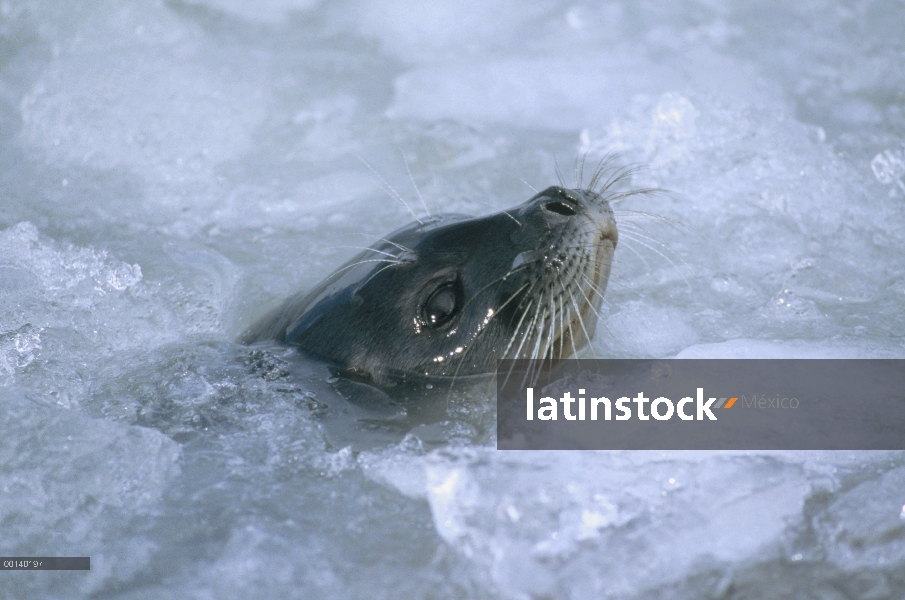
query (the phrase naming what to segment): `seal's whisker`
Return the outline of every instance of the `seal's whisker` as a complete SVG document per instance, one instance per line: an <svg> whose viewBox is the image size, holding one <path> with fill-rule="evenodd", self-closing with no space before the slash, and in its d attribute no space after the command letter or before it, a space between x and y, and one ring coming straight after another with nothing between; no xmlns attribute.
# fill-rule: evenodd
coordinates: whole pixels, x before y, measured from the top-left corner
<svg viewBox="0 0 905 600"><path fill-rule="evenodd" d="M589 286L596 296L600 298L601 302L606 304L607 306L612 307L612 305L602 292L602 290L586 275L582 274L586 282ZM578 289L584 294L586 299L599 318L603 318L597 310L583 289L579 287ZM626 289L631 289L621 283L610 278L609 281Z"/></svg>
<svg viewBox="0 0 905 600"><path fill-rule="evenodd" d="M610 175L597 191L598 195L603 195L616 184L628 179L640 172L644 170L644 167L634 164L617 168L612 170ZM606 170L610 162L609 160L601 173L601 179Z"/></svg>
<svg viewBox="0 0 905 600"><path fill-rule="evenodd" d="M540 363L540 368L543 368L549 352L549 315L546 311L545 307L542 325L541 332L541 344L539 347L537 356Z"/></svg>
<svg viewBox="0 0 905 600"><path fill-rule="evenodd" d="M591 299L583 288L579 287L577 289L581 292L585 300L588 304L589 308L594 312L598 319L598 320L602 320L602 316L596 307ZM594 292L598 292L592 285L591 287ZM584 276L586 279L587 280L587 276ZM590 280L587 282L590 283Z"/></svg>
<svg viewBox="0 0 905 600"><path fill-rule="evenodd" d="M619 286L620 289L625 292L634 292L635 290L620 281L619 278L612 274L607 282L607 286L614 285ZM606 299L606 295L599 299L604 303L612 309L613 303ZM599 295L599 290L594 290L597 291Z"/></svg>
<svg viewBox="0 0 905 600"><path fill-rule="evenodd" d="M517 175L505 169L497 167L496 170L500 171L514 177L520 181L524 184L536 194L539 193L539 190Z"/></svg>
<svg viewBox="0 0 905 600"><path fill-rule="evenodd" d="M638 227L633 224L626 224L624 223L621 229L624 235L627 235L630 239L639 238L649 241L674 254L681 259L681 257L667 244L661 241L649 231L643 228Z"/></svg>
<svg viewBox="0 0 905 600"><path fill-rule="evenodd" d="M624 247L628 248L632 252L641 259L648 271L650 270L650 265L644 256L642 255L629 244L625 244ZM628 237L625 233L623 237Z"/></svg>
<svg viewBox="0 0 905 600"><path fill-rule="evenodd" d="M668 191L660 188L640 188L633 190L614 194L604 197L607 202L612 205L634 196L643 195L652 195L669 193Z"/></svg>
<svg viewBox="0 0 905 600"><path fill-rule="evenodd" d="M580 163L578 155L576 156L575 165L575 187L578 189L582 189L582 185L585 163L588 155L587 151L581 154Z"/></svg>
<svg viewBox="0 0 905 600"><path fill-rule="evenodd" d="M602 196L607 191L615 184L631 176L631 167L620 167L612 168L611 165L613 161L604 159L595 173L595 176L592 180L594 185L589 187L590 190ZM604 176L607 176L605 181Z"/></svg>
<svg viewBox="0 0 905 600"><path fill-rule="evenodd" d="M623 223L622 227L623 235L629 240L641 243L638 238L646 240L660 247L674 256L693 274L694 270L682 257L681 255L668 244L659 239L649 230L634 223ZM631 245L627 246L631 249Z"/></svg>
<svg viewBox="0 0 905 600"><path fill-rule="evenodd" d="M561 312L557 310L556 301L556 297L551 294L551 317L550 322L551 329L550 333L551 337L550 346L551 359L556 355L555 348L556 342L559 342L559 357L562 353L562 347L563 341L562 337L563 333L563 324ZM556 324L556 317L560 318L558 335L557 337Z"/></svg>
<svg viewBox="0 0 905 600"><path fill-rule="evenodd" d="M514 221L518 224L520 229L524 225L519 221L507 211L503 210L501 212Z"/></svg>
<svg viewBox="0 0 905 600"><path fill-rule="evenodd" d="M479 338L482 334L488 330L487 325L500 314L503 309L511 302L518 297L520 293L530 286L534 286L531 282L527 282L515 292L502 304L495 310L488 316L484 324L472 338L469 345L460 357L460 362L474 344L472 343ZM504 276L481 289L485 289L494 283L501 281L506 277ZM475 296L479 293L478 291Z"/></svg>
<svg viewBox="0 0 905 600"><path fill-rule="evenodd" d="M530 308L534 301L535 300L531 299L523 312L518 324L511 337L510 341L502 355L505 358L509 357L509 351L514 343L520 329ZM510 358L518 358L525 340L525 335L523 335L522 340L514 355Z"/></svg>
<svg viewBox="0 0 905 600"><path fill-rule="evenodd" d="M592 291L596 294L602 298L604 297L604 293L596 283L585 273L581 273L581 275Z"/></svg>
<svg viewBox="0 0 905 600"><path fill-rule="evenodd" d="M467 307L471 302L478 298L481 293L493 285L500 283L513 274L518 271L529 266L536 261L529 261L509 270L507 273L501 276L480 288L469 298L463 306L463 309Z"/></svg>
<svg viewBox="0 0 905 600"><path fill-rule="evenodd" d="M540 342L540 332L533 327L536 322L541 310L541 302L538 302L534 309L534 314L521 336L521 340L514 354L511 356L514 360L519 359L531 361L527 364L521 385L524 387L526 381L534 381L534 373L537 363L538 346ZM522 327L522 322L528 314L532 304L534 304L533 297L526 306L518 325L513 334L512 339L503 356L509 356L509 349L514 341L517 334ZM536 332L538 335L534 348L529 356L522 357L522 349L526 343ZM509 380L508 374L505 381Z"/></svg>
<svg viewBox="0 0 905 600"><path fill-rule="evenodd" d="M668 262L674 267L679 266L665 254L659 251L654 247L646 243L638 238L646 239L661 246L676 256L683 266L694 275L694 269L674 250L669 246L641 234L636 231L629 230L622 233L629 242L636 243L657 254ZM626 245L626 247L640 257L642 255L633 249L631 243ZM689 289L691 285L687 277L683 274L682 276ZM644 261L648 268L647 262Z"/></svg>
<svg viewBox="0 0 905 600"><path fill-rule="evenodd" d="M623 223L620 230L623 235L639 237L651 242L664 249L674 253L674 251L667 243L663 241L653 232L643 227L641 227L633 223Z"/></svg>
<svg viewBox="0 0 905 600"><path fill-rule="evenodd" d="M546 329L545 325L546 321L546 307L544 307L541 320L539 321L537 331L537 337L534 350L532 354L531 359L536 362L532 365L532 371L536 370L539 371L543 368L543 361L546 355L546 337L545 335Z"/></svg>
<svg viewBox="0 0 905 600"><path fill-rule="evenodd" d="M386 238L378 237L377 240L390 244L406 252L412 253L412 250L403 245L391 240ZM375 239L372 235L363 233L357 233L353 232L353 234L370 238Z"/></svg>
<svg viewBox="0 0 905 600"><path fill-rule="evenodd" d="M531 335L537 334L537 338L532 353L528 358L534 362L530 363L525 375L526 378L531 377L535 367L539 351L541 338L539 330L535 330L535 324L539 315L540 315L541 305L540 300L535 308L534 316L530 325L526 330L526 337L530 330ZM526 379L524 377L521 384L523 388Z"/></svg>
<svg viewBox="0 0 905 600"><path fill-rule="evenodd" d="M399 258L399 255L382 251L372 247L345 246L330 246L329 249L356 249L368 251L380 254L394 258Z"/></svg>
<svg viewBox="0 0 905 600"><path fill-rule="evenodd" d="M533 359L538 359L540 355L541 343L543 335L542 331L543 327L543 319L537 323L537 329L535 329L535 323L540 315L541 317L541 304L539 301L535 313L535 318L531 325L532 332L536 334L535 346L530 357Z"/></svg>
<svg viewBox="0 0 905 600"><path fill-rule="evenodd" d="M594 349L591 336L586 328L583 317L571 289L568 290L568 291L573 305L576 311L577 318L587 341L587 344L590 348L595 359L597 359L596 351ZM589 307L597 312L592 303Z"/></svg>
<svg viewBox="0 0 905 600"><path fill-rule="evenodd" d="M551 294L550 302L551 300L551 311L548 315L549 322L547 343L546 344L544 354L544 359L547 360L548 354L551 367L554 356L556 339L555 336L555 318L556 314L554 300Z"/></svg>
<svg viewBox="0 0 905 600"><path fill-rule="evenodd" d="M504 214L515 222L521 228L523 224L519 221L507 211L498 209L488 202L480 200L477 201L484 204Z"/></svg>
<svg viewBox="0 0 905 600"><path fill-rule="evenodd" d="M519 322L510 339L509 343L501 356L504 358L509 358L509 351L516 338L524 320L528 313L528 310L533 302L533 298L525 309ZM517 359L522 347L524 344L528 330L528 328L522 336L521 342L515 354L510 358ZM503 387L507 383L515 364L512 363L506 378L503 383Z"/></svg>
<svg viewBox="0 0 905 600"><path fill-rule="evenodd" d="M539 323L539 330L541 343L538 350L538 358L542 361L547 358L551 335L551 316L549 312L549 302L544 307L541 321Z"/></svg>
<svg viewBox="0 0 905 600"><path fill-rule="evenodd" d="M689 227L682 222L660 214L643 211L624 209L614 210L614 215L620 217L620 223L631 222L636 216L641 216L653 220L661 221L680 229L687 231L692 231Z"/></svg>
<svg viewBox="0 0 905 600"><path fill-rule="evenodd" d="M533 287L534 283L532 282L527 282L512 294L510 296L503 304L499 306L495 312L491 315L489 320L496 318L509 303L513 300L519 297L522 292L527 289ZM486 331L486 326L482 331Z"/></svg>
<svg viewBox="0 0 905 600"><path fill-rule="evenodd" d="M677 266L675 262L663 253L658 250L653 246L646 243L637 237L637 232L624 232L624 237L629 240L640 245L657 254L666 261L670 263L671 266ZM631 249L631 245L627 246ZM688 266L686 262L684 266Z"/></svg>
<svg viewBox="0 0 905 600"><path fill-rule="evenodd" d="M554 165L557 178L561 187L566 187L565 181L561 172L555 153L553 153Z"/></svg>
<svg viewBox="0 0 905 600"><path fill-rule="evenodd" d="M404 153L400 149L399 151L402 158L411 182L422 205L429 218L432 217L431 213L427 206L425 201L415 181L407 160Z"/></svg>
<svg viewBox="0 0 905 600"><path fill-rule="evenodd" d="M371 170L374 175L381 181L384 186L383 191L400 202L419 224L424 225L424 223L417 215L397 191L361 156L356 156L360 161Z"/></svg>
<svg viewBox="0 0 905 600"><path fill-rule="evenodd" d="M540 297L535 305L533 298L526 309L526 314L528 309L533 306L533 311L530 318L527 322L518 347L512 357L516 359L533 359L535 352L534 348L529 349L524 346L527 341L530 345L536 333L535 326L539 314L541 303ZM526 354L523 354L524 347Z"/></svg>
<svg viewBox="0 0 905 600"><path fill-rule="evenodd" d="M595 189L601 178L607 171L612 163L619 157L619 153L610 154L604 155L598 163L595 169L591 179L586 189L593 192Z"/></svg>
<svg viewBox="0 0 905 600"><path fill-rule="evenodd" d="M563 358L564 352L565 321L565 311L563 306L562 297L558 295L559 305L560 326L559 337L560 346L559 359Z"/></svg>
<svg viewBox="0 0 905 600"><path fill-rule="evenodd" d="M520 293L530 286L534 286L532 282L527 282L515 292L501 305L490 316L485 326L474 335L463 353L459 356L459 363L453 378L455 380L468 352L474 347L474 343L482 334L488 330L489 321L497 317L508 304L513 300L518 297ZM506 353L504 352L502 356L505 357Z"/></svg>
<svg viewBox="0 0 905 600"><path fill-rule="evenodd" d="M550 352L552 320L552 316L548 311L548 305L544 305L542 319L539 325L539 340L541 343L538 348L537 358L538 362L538 371L543 370L545 363Z"/></svg>
<svg viewBox="0 0 905 600"><path fill-rule="evenodd" d="M389 264L381 268L374 273L366 280L362 286L362 287L372 280L375 277L385 270L393 267L397 264L399 264L400 263L397 263L393 264Z"/></svg>
<svg viewBox="0 0 905 600"><path fill-rule="evenodd" d="M367 260L363 260L340 268L334 273L339 273L343 271L369 262L388 263L392 266L404 263L406 261L392 261L388 259L369 259Z"/></svg>
<svg viewBox="0 0 905 600"><path fill-rule="evenodd" d="M579 288L579 289L588 301L592 308L595 312L598 318L597 323L605 329L610 336L614 339L616 339L612 332L608 328L601 315L596 309L587 297L587 295L583 289Z"/></svg>
<svg viewBox="0 0 905 600"><path fill-rule="evenodd" d="M572 356L576 358L578 357L578 350L575 344L574 333L572 328L573 322L571 308L570 306L568 316L568 321L569 325L568 330L569 334L570 344L572 348Z"/></svg>
<svg viewBox="0 0 905 600"><path fill-rule="evenodd" d="M541 297L535 307L533 316L528 328L526 329L526 333L528 333L528 341L532 344L531 348L526 348L526 358L531 360L536 359L539 352L540 339L539 334L538 321L541 311Z"/></svg>

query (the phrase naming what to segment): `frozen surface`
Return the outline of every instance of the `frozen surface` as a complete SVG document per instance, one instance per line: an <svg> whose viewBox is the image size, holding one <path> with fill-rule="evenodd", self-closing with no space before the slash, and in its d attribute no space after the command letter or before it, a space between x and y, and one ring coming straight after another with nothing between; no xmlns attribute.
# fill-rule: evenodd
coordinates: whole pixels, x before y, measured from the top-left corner
<svg viewBox="0 0 905 600"><path fill-rule="evenodd" d="M622 357L905 357L905 5L894 2L567 2L212 0L54 2L2 0L0 12L0 555L89 555L91 573L3 573L0 597L189 598L905 598L905 456L901 453L499 453L494 448L494 406L487 385L428 395L401 414L358 387L333 385L324 369L278 347L246 348L233 343L241 331L282 297L313 285L364 245L411 220L408 210L381 189L391 185L417 210L481 213L511 206L555 181L557 162L570 181L575 157L619 153L621 162L647 165L630 183L671 191L618 204L620 244L594 353Z"/></svg>

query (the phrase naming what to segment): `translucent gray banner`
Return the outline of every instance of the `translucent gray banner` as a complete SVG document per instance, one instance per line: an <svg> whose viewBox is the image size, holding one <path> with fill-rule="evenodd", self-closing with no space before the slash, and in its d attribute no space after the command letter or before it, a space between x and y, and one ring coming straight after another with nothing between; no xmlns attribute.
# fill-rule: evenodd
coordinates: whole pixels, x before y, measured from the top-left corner
<svg viewBox="0 0 905 600"><path fill-rule="evenodd" d="M90 557L0 557L0 570L90 570Z"/></svg>
<svg viewBox="0 0 905 600"><path fill-rule="evenodd" d="M553 364L522 360L500 361L497 373L498 449L616 449L855 450L905 450L905 360L613 360L566 360Z"/></svg>

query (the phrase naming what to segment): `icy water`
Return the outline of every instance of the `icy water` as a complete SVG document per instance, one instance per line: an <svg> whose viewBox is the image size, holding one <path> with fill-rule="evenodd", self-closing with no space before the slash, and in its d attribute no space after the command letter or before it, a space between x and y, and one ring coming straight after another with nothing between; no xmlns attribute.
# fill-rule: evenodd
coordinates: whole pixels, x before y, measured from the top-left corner
<svg viewBox="0 0 905 600"><path fill-rule="evenodd" d="M0 556L91 556L91 572L0 573L0 598L723 598L880 599L905 597L905 453L497 452L493 396L479 384L449 395L427 393L408 413L372 415L342 400L324 368L276 347L249 349L234 342L243 329L289 294L312 286L364 246L412 219L383 188L392 186L416 209L480 214L511 206L556 181L557 162L569 181L574 157L619 152L621 162L649 164L630 184L668 188L672 194L623 202L619 210L656 213L670 222L622 211L622 236L595 347L597 355L623 357L905 357L905 6L902 2L560 2L232 0L141 2L3 0L0 14Z"/></svg>

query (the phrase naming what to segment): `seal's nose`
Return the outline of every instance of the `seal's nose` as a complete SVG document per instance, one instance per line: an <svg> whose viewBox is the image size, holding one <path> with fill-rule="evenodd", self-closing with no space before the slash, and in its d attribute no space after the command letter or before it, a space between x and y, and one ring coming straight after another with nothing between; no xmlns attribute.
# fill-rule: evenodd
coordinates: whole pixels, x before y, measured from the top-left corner
<svg viewBox="0 0 905 600"><path fill-rule="evenodd" d="M542 205L545 210L564 216L572 216L576 214L576 210L570 205L560 201L550 201Z"/></svg>
<svg viewBox="0 0 905 600"><path fill-rule="evenodd" d="M557 186L553 186L543 191L539 196L550 198L550 200L541 204L542 208L550 212L564 216L573 216L577 213L578 199L576 198L565 189Z"/></svg>

